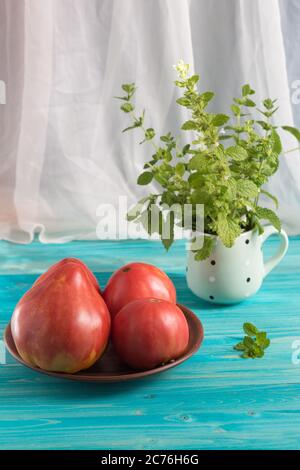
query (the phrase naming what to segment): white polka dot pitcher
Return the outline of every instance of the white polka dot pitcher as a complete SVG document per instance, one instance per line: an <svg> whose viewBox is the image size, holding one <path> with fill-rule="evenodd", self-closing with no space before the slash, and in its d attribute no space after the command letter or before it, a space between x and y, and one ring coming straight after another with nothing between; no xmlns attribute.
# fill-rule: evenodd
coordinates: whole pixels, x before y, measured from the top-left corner
<svg viewBox="0 0 300 470"><path fill-rule="evenodd" d="M260 288L265 277L281 260L284 256L288 248L288 237L284 230L279 233L273 226L266 226L262 235L258 234L257 230L248 231L239 236L236 240L233 248L226 248L217 237L214 249L210 257L203 261L195 261L193 251L188 251L187 278L187 284L194 294L203 299L209 302L224 304L231 304L238 303L255 294ZM264 261L262 249L265 240L273 234L277 234L280 238L280 244L276 253L269 259Z"/></svg>

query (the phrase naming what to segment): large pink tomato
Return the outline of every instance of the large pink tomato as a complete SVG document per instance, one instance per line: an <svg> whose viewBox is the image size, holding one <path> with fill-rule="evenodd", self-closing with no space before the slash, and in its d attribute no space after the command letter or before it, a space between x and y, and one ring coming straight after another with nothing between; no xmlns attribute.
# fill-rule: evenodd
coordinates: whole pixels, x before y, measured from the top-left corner
<svg viewBox="0 0 300 470"><path fill-rule="evenodd" d="M189 330L187 321L184 314L176 304L158 299L150 298L136 300L128 304L122 308L113 320L112 337L114 348L121 359L131 367L137 369L150 369L163 363L166 363L181 356L185 351L188 345L189 337Z"/></svg>
<svg viewBox="0 0 300 470"><path fill-rule="evenodd" d="M107 305L112 317L114 317L123 306L136 299L152 297L169 301L176 304L176 291L174 285L168 276L163 271L152 265L138 262L128 264L117 270L111 277L103 292L103 297Z"/></svg>
<svg viewBox="0 0 300 470"><path fill-rule="evenodd" d="M87 274L94 286L95 286L96 290L100 292L100 287L96 278L92 272L85 263L83 263L80 259L76 258L74 258L68 257L70 258L65 258L61 260L53 265L44 273L40 276L38 278L35 282L34 284L36 284L42 281L63 265L67 264L69 265L73 264L77 264L81 266L86 270Z"/></svg>
<svg viewBox="0 0 300 470"><path fill-rule="evenodd" d="M105 303L99 293L95 278L85 265L78 260L68 259L55 265L39 278L28 292L20 299L13 313L11 324L13 338L17 349L21 357L29 364L46 370L73 373L91 366L104 352L110 334L110 316Z"/></svg>

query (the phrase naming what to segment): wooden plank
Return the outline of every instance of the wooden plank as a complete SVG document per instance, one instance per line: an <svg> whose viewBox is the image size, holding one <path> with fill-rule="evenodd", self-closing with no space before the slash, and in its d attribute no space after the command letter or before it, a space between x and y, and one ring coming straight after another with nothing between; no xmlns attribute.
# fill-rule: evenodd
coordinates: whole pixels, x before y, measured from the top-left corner
<svg viewBox="0 0 300 470"><path fill-rule="evenodd" d="M209 449L300 448L300 366L292 365L292 341L300 338L300 238L294 238L285 259L266 280L262 289L255 297L233 307L213 306L201 301L187 289L185 278L185 251L183 242L178 242L167 255L159 243L145 241L99 242L75 242L64 245L43 245L36 242L27 246L0 242L0 332L1 335L17 301L39 274L58 259L68 256L78 256L95 271L102 287L114 269L127 262L137 260L156 264L167 271L175 283L178 293L178 300L193 310L202 320L205 330L205 341L198 354L182 365L159 376L124 384L105 385L70 383L50 378L33 372L19 365L7 354L7 364L0 366L0 448L100 449L104 448ZM241 360L232 347L242 336L241 327L244 321L252 321L269 332L272 344L263 360ZM267 257L275 248L276 238L267 242L266 251Z"/></svg>

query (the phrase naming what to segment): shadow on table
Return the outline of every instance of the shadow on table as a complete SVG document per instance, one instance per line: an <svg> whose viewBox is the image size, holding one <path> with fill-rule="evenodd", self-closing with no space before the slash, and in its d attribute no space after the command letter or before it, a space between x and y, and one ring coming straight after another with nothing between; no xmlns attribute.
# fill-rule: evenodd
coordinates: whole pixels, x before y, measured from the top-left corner
<svg viewBox="0 0 300 470"><path fill-rule="evenodd" d="M20 386L24 387L28 387L34 386L34 394L44 396L46 388L49 399L53 398L55 402L78 401L87 399L102 398L126 395L131 392L144 393L146 398L152 398L155 396L148 391L156 386L162 386L161 378L164 376L164 382L171 371L166 371L160 374L140 379L131 380L126 382L104 383L98 383L80 382L62 379L58 379L31 371L20 365L19 368L19 376Z"/></svg>

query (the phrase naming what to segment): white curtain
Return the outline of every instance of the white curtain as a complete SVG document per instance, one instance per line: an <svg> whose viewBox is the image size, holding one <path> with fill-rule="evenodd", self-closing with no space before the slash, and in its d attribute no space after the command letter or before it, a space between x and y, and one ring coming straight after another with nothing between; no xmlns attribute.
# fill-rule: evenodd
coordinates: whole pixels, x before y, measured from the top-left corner
<svg viewBox="0 0 300 470"><path fill-rule="evenodd" d="M179 130L185 111L175 104L176 94L172 83L175 77L172 65L182 58L201 74L201 87L216 91L215 109L225 111L243 83L250 82L257 91L258 98L279 98L280 109L275 120L279 124L300 125L300 110L291 103L291 77L300 74L299 53L291 53L294 46L289 39L292 30L299 31L300 9L298 0L32 0L0 0L0 78L6 85L6 104L0 104L0 238L23 243L30 242L37 231L42 242L96 238L97 208L100 203L110 203L118 207L118 196L126 195L130 204L146 194L149 189L136 186L136 178L151 153L150 147L138 145L139 133L120 134L127 122L113 96L119 94L121 83L134 81L138 84L137 106L146 108L149 127L155 127L160 133ZM279 173L269 183L269 188L280 200L280 215L289 233L300 233L300 153L283 155ZM284 141L286 147L295 147L295 141L286 137ZM297 72L286 59L298 64Z"/></svg>

